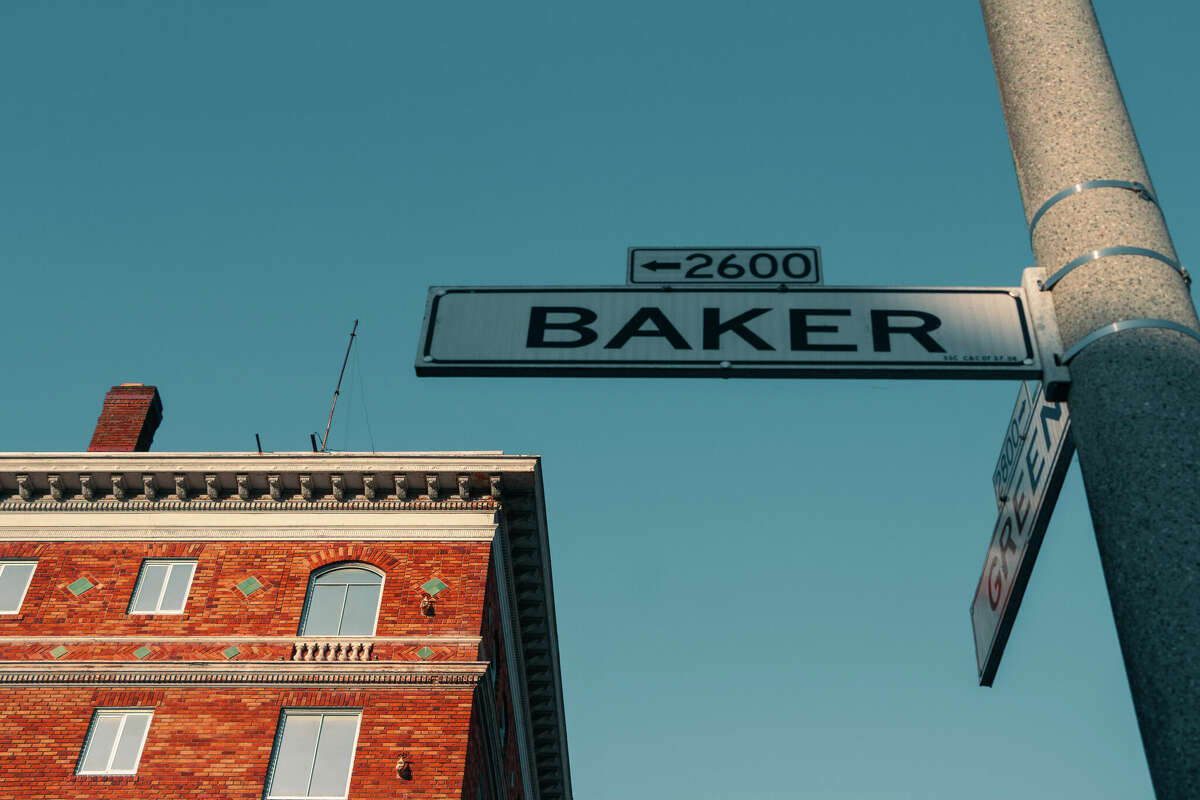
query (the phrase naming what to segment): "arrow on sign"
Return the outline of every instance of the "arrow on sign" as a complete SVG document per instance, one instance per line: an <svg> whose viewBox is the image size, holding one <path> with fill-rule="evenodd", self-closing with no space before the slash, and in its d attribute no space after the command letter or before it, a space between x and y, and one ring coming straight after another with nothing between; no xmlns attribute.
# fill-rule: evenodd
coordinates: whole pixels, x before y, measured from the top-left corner
<svg viewBox="0 0 1200 800"><path fill-rule="evenodd" d="M666 262L652 261L641 265L646 269L653 271L666 270L675 270L681 268L681 262Z"/></svg>

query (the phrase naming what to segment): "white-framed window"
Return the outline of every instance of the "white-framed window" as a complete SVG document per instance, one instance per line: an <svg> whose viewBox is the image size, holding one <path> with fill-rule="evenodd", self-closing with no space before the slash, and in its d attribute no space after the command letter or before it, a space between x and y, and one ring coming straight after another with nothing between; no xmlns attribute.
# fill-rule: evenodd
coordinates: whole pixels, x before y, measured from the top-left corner
<svg viewBox="0 0 1200 800"><path fill-rule="evenodd" d="M76 770L79 775L120 775L135 774L146 739L153 713L151 709L131 708L103 708L95 710Z"/></svg>
<svg viewBox="0 0 1200 800"><path fill-rule="evenodd" d="M266 795L267 800L342 800L347 797L362 712L357 709L284 709L281 717L268 776Z"/></svg>
<svg viewBox="0 0 1200 800"><path fill-rule="evenodd" d="M131 600L129 610L129 614L178 614L183 612L197 562L189 560L145 559L143 563Z"/></svg>
<svg viewBox="0 0 1200 800"><path fill-rule="evenodd" d="M375 633L384 575L367 565L340 563L314 572L310 579L298 634L308 636L373 636Z"/></svg>
<svg viewBox="0 0 1200 800"><path fill-rule="evenodd" d="M37 564L36 560L0 560L0 614L15 614L19 612Z"/></svg>

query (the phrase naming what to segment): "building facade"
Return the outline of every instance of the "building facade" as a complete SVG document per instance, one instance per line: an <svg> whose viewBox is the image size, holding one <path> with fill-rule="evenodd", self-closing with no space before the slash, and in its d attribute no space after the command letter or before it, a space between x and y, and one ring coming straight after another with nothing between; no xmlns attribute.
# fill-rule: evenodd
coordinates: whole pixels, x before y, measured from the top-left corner
<svg viewBox="0 0 1200 800"><path fill-rule="evenodd" d="M147 453L162 408L153 387L114 387L106 401L90 453L0 454L0 796L28 798L462 798L466 800L570 800L571 792L540 459L489 452L356 454L278 453L257 454Z"/></svg>

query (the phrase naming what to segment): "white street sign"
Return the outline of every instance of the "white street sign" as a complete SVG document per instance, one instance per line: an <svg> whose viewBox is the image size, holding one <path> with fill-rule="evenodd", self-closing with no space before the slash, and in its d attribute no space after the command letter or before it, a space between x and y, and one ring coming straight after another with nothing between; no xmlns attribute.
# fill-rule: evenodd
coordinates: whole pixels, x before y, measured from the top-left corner
<svg viewBox="0 0 1200 800"><path fill-rule="evenodd" d="M993 482L998 506L1002 506L1009 495L1009 487L1017 471L1019 454L1031 422L1034 408L1033 401L1026 382L1019 383L1018 394L993 476Z"/></svg>
<svg viewBox="0 0 1200 800"><path fill-rule="evenodd" d="M730 290L713 288L649 290L629 287L433 287L430 292L416 363L417 375L543 375L570 376L983 378L1014 379L1039 377L1041 368L1022 289L1006 288L816 287L795 292Z"/></svg>
<svg viewBox="0 0 1200 800"><path fill-rule="evenodd" d="M782 284L818 285L823 282L819 247L759 247L723 248L703 247L681 248L635 248L629 248L627 284L632 285L732 285L744 288Z"/></svg>
<svg viewBox="0 0 1200 800"><path fill-rule="evenodd" d="M1016 454L1013 473L994 530L982 573L971 607L980 685L990 686L993 680L1074 451L1070 435L1070 418L1066 402L1047 402L1040 385L1032 400L1029 426Z"/></svg>

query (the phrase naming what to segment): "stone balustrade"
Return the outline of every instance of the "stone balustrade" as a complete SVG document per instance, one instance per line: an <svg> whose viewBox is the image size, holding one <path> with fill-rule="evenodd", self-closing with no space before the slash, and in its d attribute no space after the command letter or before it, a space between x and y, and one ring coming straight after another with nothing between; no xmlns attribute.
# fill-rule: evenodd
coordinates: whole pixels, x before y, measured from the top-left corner
<svg viewBox="0 0 1200 800"><path fill-rule="evenodd" d="M370 641L358 641L329 640L325 641L297 641L293 643L291 661L340 662L361 662L370 660L373 646Z"/></svg>

